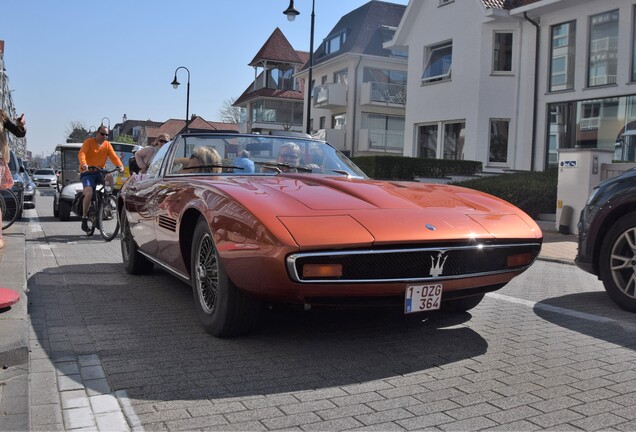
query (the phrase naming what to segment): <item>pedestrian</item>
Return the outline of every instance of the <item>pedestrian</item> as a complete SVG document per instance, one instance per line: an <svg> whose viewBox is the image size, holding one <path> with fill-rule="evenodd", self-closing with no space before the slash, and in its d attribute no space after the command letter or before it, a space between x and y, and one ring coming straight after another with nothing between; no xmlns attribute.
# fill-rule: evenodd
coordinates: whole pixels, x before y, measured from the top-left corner
<svg viewBox="0 0 636 432"><path fill-rule="evenodd" d="M124 171L123 163L117 155L107 138L109 134L108 128L102 124L98 129L94 137L87 138L83 143L78 154L78 158L81 172L80 177L83 187L83 200L81 229L88 232L87 214L94 190L97 184L103 183L102 174L98 171L88 171L88 166L94 166L103 169L108 158L117 167L120 172Z"/></svg>
<svg viewBox="0 0 636 432"><path fill-rule="evenodd" d="M0 109L0 189L11 189L14 183L9 165L10 151L5 132L7 130L18 137L24 137L26 133L24 114L15 120L11 120L9 116L4 110ZM0 228L0 250L4 247L5 243L2 237L2 231ZM2 219L2 214L0 209L0 222Z"/></svg>
<svg viewBox="0 0 636 432"><path fill-rule="evenodd" d="M162 133L154 140L152 144L141 149L135 154L135 159L140 170L139 173L146 173L149 166L157 151L166 143L170 141L170 137L167 133Z"/></svg>
<svg viewBox="0 0 636 432"><path fill-rule="evenodd" d="M235 173L246 174L250 174L255 172L255 166L253 161L249 159L250 155L247 150L241 150L236 158L233 160L232 165L238 167L233 170Z"/></svg>
<svg viewBox="0 0 636 432"><path fill-rule="evenodd" d="M140 172L140 168L136 160L136 154L140 149L141 151L142 147L138 145L135 145L132 150L132 154L128 161L129 171L130 175L137 174Z"/></svg>

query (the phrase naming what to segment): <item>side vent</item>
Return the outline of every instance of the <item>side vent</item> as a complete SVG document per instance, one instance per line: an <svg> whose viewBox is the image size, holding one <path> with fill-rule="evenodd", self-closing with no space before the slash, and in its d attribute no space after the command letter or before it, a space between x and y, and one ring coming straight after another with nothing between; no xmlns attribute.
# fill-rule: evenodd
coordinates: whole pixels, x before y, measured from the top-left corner
<svg viewBox="0 0 636 432"><path fill-rule="evenodd" d="M174 232L176 231L176 224L177 224L176 220L171 218L164 215L160 215L162 216L159 216L159 225L160 227L168 230Z"/></svg>

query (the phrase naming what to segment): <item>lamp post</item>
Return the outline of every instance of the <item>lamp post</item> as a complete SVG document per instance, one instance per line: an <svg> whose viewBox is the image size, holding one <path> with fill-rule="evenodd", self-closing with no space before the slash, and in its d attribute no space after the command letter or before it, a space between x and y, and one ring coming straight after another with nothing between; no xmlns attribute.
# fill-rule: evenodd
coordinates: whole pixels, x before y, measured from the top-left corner
<svg viewBox="0 0 636 432"><path fill-rule="evenodd" d="M190 122L189 113L189 108L190 86L190 73L189 69L183 66L179 66L175 71L174 79L171 83L174 89L177 89L180 84L177 79L177 73L179 69L186 69L188 78L187 81L187 92L186 109L186 113L185 132L188 133L189 131L189 120Z"/></svg>
<svg viewBox="0 0 636 432"><path fill-rule="evenodd" d="M306 133L310 135L311 129L310 123L311 115L311 102L312 82L312 75L314 51L313 47L314 41L314 23L315 17L314 10L315 0L312 0L312 5L310 27L310 48L309 57L307 95L307 104L306 127ZM294 21L296 16L301 13L294 8L294 0L290 0L290 3L287 9L283 12L287 17L289 21Z"/></svg>

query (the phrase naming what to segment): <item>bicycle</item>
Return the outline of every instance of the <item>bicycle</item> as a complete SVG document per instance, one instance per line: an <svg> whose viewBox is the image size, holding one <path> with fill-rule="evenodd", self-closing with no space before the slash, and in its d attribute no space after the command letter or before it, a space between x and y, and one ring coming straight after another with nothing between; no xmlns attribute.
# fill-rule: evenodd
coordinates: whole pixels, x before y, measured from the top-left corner
<svg viewBox="0 0 636 432"><path fill-rule="evenodd" d="M0 210L2 214L2 231L8 228L16 221L19 211L19 201L17 197L14 192L10 189L6 189L2 188L4 189L0 189Z"/></svg>
<svg viewBox="0 0 636 432"><path fill-rule="evenodd" d="M95 229L98 229L103 239L107 241L113 240L119 232L120 226L117 210L117 197L112 192L112 185L113 187L112 176L107 175L119 170L116 168L108 170L93 166L89 166L88 171L97 171L101 173L104 181L96 186L88 209L87 220L89 229L86 232L87 236L93 236Z"/></svg>

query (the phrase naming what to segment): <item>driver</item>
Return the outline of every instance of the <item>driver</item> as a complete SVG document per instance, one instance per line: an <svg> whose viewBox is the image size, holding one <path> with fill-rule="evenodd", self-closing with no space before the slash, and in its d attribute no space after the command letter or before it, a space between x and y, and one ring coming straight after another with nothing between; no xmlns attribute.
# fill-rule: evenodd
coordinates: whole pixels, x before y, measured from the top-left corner
<svg viewBox="0 0 636 432"><path fill-rule="evenodd" d="M95 186L103 182L102 173L95 171L88 171L88 166L95 166L103 169L108 158L117 167L120 172L124 171L123 163L117 155L109 141L105 140L108 136L109 132L107 126L101 125L98 129L94 137L87 138L83 143L78 155L80 167L80 177L83 187L83 192L82 215L81 227L83 231L88 231L87 214Z"/></svg>
<svg viewBox="0 0 636 432"><path fill-rule="evenodd" d="M300 149L299 145L293 142L287 142L280 147L279 152L277 158L277 162L283 164L289 165L293 167L299 166L300 162ZM294 172L297 170L286 168L282 168L282 172Z"/></svg>

